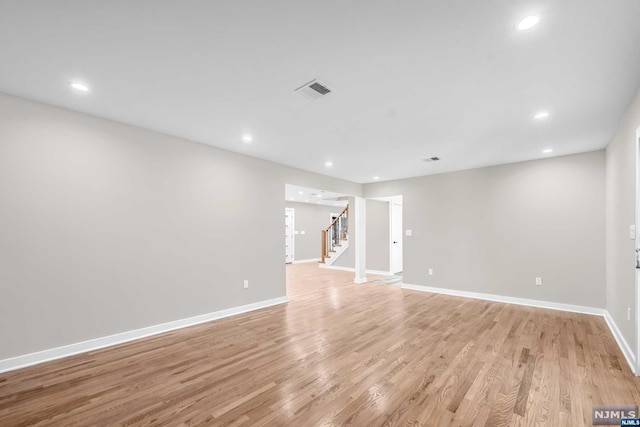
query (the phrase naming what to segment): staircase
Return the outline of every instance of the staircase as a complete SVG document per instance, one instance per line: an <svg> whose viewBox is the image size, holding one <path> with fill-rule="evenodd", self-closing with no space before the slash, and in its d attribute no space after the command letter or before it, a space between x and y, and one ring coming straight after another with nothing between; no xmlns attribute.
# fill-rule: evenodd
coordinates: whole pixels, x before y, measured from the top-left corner
<svg viewBox="0 0 640 427"><path fill-rule="evenodd" d="M321 259L319 262L325 266L329 266L333 264L348 247L348 227L349 207L347 206L331 223L327 228L321 231L322 235L321 242Z"/></svg>

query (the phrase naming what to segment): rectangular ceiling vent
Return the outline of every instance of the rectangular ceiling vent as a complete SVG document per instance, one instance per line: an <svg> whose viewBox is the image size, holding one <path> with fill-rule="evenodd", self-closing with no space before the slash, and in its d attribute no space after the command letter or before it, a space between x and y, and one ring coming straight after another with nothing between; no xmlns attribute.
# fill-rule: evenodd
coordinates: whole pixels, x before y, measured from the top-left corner
<svg viewBox="0 0 640 427"><path fill-rule="evenodd" d="M319 98L332 92L332 90L325 84L315 79L298 88L295 91L309 99L314 100Z"/></svg>
<svg viewBox="0 0 640 427"><path fill-rule="evenodd" d="M423 161L428 163L433 162L439 161L441 159L438 157L432 157L428 158L422 159Z"/></svg>

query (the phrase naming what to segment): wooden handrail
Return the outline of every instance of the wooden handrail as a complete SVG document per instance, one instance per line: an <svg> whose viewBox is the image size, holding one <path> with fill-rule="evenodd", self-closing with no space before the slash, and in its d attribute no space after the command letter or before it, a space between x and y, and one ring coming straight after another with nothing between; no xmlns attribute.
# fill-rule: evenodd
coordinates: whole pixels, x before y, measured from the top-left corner
<svg viewBox="0 0 640 427"><path fill-rule="evenodd" d="M323 230L328 232L342 216L342 215L346 213L348 219L348 210L349 206L347 205L337 216L331 223L328 227Z"/></svg>

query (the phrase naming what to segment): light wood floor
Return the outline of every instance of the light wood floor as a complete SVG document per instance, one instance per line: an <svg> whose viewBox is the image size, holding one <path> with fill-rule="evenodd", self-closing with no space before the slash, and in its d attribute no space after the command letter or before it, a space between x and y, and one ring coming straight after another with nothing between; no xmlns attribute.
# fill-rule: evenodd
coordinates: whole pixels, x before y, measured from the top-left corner
<svg viewBox="0 0 640 427"><path fill-rule="evenodd" d="M404 290L384 284L353 284L351 273L320 270L313 263L287 266L290 303L0 375L0 426L57 425L67 426L124 425L375 426L524 425L575 426L590 425L592 404L635 404L640 402L639 382L631 373L602 318L590 316Z"/></svg>

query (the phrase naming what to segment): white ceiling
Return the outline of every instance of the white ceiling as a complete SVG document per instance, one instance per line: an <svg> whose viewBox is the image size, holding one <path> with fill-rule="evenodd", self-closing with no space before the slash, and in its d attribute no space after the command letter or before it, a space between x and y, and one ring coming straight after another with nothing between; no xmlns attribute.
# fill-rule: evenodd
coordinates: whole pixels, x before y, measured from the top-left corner
<svg viewBox="0 0 640 427"><path fill-rule="evenodd" d="M348 203L347 195L318 189L303 187L295 185L285 184L285 200L295 202L315 204L330 206L346 207Z"/></svg>
<svg viewBox="0 0 640 427"><path fill-rule="evenodd" d="M376 175L385 180L539 158L548 147L557 155L600 149L607 144L640 82L640 0L506 0L308 1L294 0L213 2L208 0L140 1L24 1L0 0L0 91L147 128L242 153L358 182L371 182ZM302 97L293 90L316 77L336 91L314 102ZM527 32L517 32L514 27L522 17L539 14L541 23ZM84 81L91 89L84 95L69 88L68 81ZM541 109L550 111L548 120L536 121L532 116ZM250 145L241 141L242 133L251 133L255 139ZM419 159L439 155L441 162L426 164Z"/></svg>

